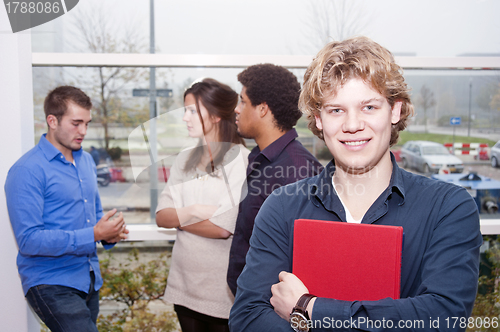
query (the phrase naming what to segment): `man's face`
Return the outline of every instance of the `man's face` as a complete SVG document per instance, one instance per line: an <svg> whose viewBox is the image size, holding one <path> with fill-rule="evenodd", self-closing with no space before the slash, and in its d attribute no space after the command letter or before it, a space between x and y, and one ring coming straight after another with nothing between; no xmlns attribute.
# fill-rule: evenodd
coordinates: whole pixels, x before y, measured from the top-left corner
<svg viewBox="0 0 500 332"><path fill-rule="evenodd" d="M339 88L336 95L331 94L325 98L320 114L316 116L316 126L323 131L325 142L334 158L336 166L348 171L357 173L367 171L378 165L382 159L386 163L390 162L389 153L391 133L391 124L399 122L401 109L401 102L396 102L392 109L387 99L362 80L356 78L352 78Z"/></svg>
<svg viewBox="0 0 500 332"><path fill-rule="evenodd" d="M243 87L240 96L239 103L235 109L237 130L239 135L245 138L255 138L257 133L255 128L258 126L258 122L260 118L258 117L257 106L252 106L251 102L246 93L246 89L247 88Z"/></svg>
<svg viewBox="0 0 500 332"><path fill-rule="evenodd" d="M60 121L55 120L55 124L51 124L50 127L54 140L53 144L64 154L64 152L79 150L81 148L81 144L86 134L88 125L91 120L91 111L79 106L72 102L69 102L67 110Z"/></svg>

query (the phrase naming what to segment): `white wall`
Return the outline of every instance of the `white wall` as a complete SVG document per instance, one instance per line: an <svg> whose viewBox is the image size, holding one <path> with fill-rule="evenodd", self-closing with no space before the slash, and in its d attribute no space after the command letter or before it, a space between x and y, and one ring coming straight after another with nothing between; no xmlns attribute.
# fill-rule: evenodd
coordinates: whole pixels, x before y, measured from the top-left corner
<svg viewBox="0 0 500 332"><path fill-rule="evenodd" d="M8 216L6 205L4 188L5 180L8 170L14 162L34 145L33 122L33 104L31 58L31 32L24 32L12 33L4 5L0 7L0 108L1 119L0 124L0 262L0 323L2 331L9 332L40 331L40 327L29 307L24 297L16 264L17 247Z"/></svg>

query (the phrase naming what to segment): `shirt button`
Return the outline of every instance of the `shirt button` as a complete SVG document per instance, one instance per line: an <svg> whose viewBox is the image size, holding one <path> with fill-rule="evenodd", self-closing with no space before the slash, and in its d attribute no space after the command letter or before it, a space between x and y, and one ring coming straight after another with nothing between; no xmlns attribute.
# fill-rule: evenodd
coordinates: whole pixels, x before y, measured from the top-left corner
<svg viewBox="0 0 500 332"><path fill-rule="evenodd" d="M80 179L80 182L82 182L82 179Z"/></svg>
<svg viewBox="0 0 500 332"><path fill-rule="evenodd" d="M84 202L87 202L86 198L85 200L84 198Z"/></svg>
<svg viewBox="0 0 500 332"><path fill-rule="evenodd" d="M88 218L87 220L88 224L90 221Z"/></svg>

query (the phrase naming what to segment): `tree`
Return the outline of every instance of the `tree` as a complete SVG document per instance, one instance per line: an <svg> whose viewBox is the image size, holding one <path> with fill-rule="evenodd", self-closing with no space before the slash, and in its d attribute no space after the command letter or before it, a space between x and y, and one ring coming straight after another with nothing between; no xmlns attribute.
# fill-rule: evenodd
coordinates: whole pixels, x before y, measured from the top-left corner
<svg viewBox="0 0 500 332"><path fill-rule="evenodd" d="M171 310L154 311L148 306L151 302L162 298L165 291L169 270L167 262L167 256L164 252L145 262L136 247L129 251L126 261L122 263L112 253L114 249L104 252L100 258L100 266L103 282L99 295L101 300L114 301L126 306L107 316L101 313L97 320L97 327L99 332L153 332L157 331L170 332L178 330L178 321L175 314ZM46 326L42 325L41 332L50 332Z"/></svg>
<svg viewBox="0 0 500 332"><path fill-rule="evenodd" d="M193 83L193 79L189 77L172 91L172 97L168 98L159 98L159 113L163 113L171 111L180 108L184 107L184 102L183 95L187 88ZM160 80L160 84L164 86L161 88L168 88L169 84L166 80Z"/></svg>
<svg viewBox="0 0 500 332"><path fill-rule="evenodd" d="M436 102L436 111L437 109L436 116L435 114L436 119L440 119L440 115L447 114L448 116L448 121L447 126L449 123L449 115L454 113L455 112L457 108L455 95L453 93L451 88L450 88L445 91L442 91L438 92L439 98Z"/></svg>
<svg viewBox="0 0 500 332"><path fill-rule="evenodd" d="M100 298L125 304L125 308L111 315L105 316L99 315L97 325L99 331L133 332L140 331L174 331L177 327L177 320L173 312L165 311L156 314L149 309L148 304L152 301L160 299L164 295L168 274L167 256L162 254L147 262L141 262L138 249L134 247L129 253L125 263L116 263L109 251L105 252L106 257L100 260L101 273L104 282L100 292Z"/></svg>
<svg viewBox="0 0 500 332"><path fill-rule="evenodd" d="M490 107L493 109L500 111L500 83L499 83L495 93L492 98L490 103Z"/></svg>
<svg viewBox="0 0 500 332"><path fill-rule="evenodd" d="M476 331L498 331L498 321L500 313L500 309L498 306L500 299L500 285L498 281L500 276L500 245L499 240L495 237L484 236L483 242L489 244L485 252L481 254L480 268L478 289L478 293L474 305L472 313L472 317L490 317L494 319L493 321L488 321L489 324L485 324L474 329Z"/></svg>
<svg viewBox="0 0 500 332"><path fill-rule="evenodd" d="M492 108L490 105L493 97L495 95L497 88L496 82L492 82L487 78L485 84L480 85L478 93L475 99L477 106L483 111L480 113L484 114L483 118L483 122L485 127L489 127L494 125L493 116L494 116Z"/></svg>
<svg viewBox="0 0 500 332"><path fill-rule="evenodd" d="M424 111L424 117L425 131L427 134L427 110L435 106L436 105L436 101L434 97L434 93L424 84L421 89L420 93L417 97L416 102L416 104L422 107Z"/></svg>
<svg viewBox="0 0 500 332"><path fill-rule="evenodd" d="M305 50L306 54L314 54L322 48L327 43L335 40L340 41L358 34L362 34L365 30L370 20L363 7L358 0L309 0L307 13L303 22L305 26L304 33L304 38L307 42L300 46ZM319 139L313 135L312 152L316 154L316 146ZM295 75L299 77L299 83L301 75Z"/></svg>
<svg viewBox="0 0 500 332"><path fill-rule="evenodd" d="M334 40L339 41L355 35L361 34L365 31L370 20L359 1L355 0L309 0L309 12L304 23L306 25L305 34L306 38L315 50L319 50L327 43Z"/></svg>
<svg viewBox="0 0 500 332"><path fill-rule="evenodd" d="M139 115L140 120L147 119L147 109L143 107L132 109L125 107L123 101L125 88L131 89L131 82L146 81L149 76L145 68L101 67L89 68L78 80L79 84L87 86L97 112L94 120L102 125L104 132L104 148L109 149L111 136L109 132L109 124L122 120L130 122L131 114ZM128 24L124 27L120 25L114 25L108 14L113 11L104 8L106 2L102 2L85 8L93 8L89 10L79 10L75 15L74 27L75 31L74 35L83 47L77 46L81 51L89 51L93 53L143 53L148 50L145 37L139 34L134 24ZM90 70L91 75L87 75Z"/></svg>

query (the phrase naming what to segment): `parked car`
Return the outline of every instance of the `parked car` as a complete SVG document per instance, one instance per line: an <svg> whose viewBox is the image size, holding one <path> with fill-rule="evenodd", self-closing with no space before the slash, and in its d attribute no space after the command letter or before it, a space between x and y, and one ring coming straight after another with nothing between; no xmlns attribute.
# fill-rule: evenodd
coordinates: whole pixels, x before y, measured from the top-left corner
<svg viewBox="0 0 500 332"><path fill-rule="evenodd" d="M462 173L464 168L463 162L457 157L449 152L448 149L441 144L435 142L425 141L408 141L402 146L401 153L401 160L403 168L412 168L425 173L433 173L437 174L441 169L446 170L452 173Z"/></svg>
<svg viewBox="0 0 500 332"><path fill-rule="evenodd" d="M111 172L109 166L106 164L101 164L97 166L97 181L99 185L104 187L108 186L111 181Z"/></svg>
<svg viewBox="0 0 500 332"><path fill-rule="evenodd" d="M491 149L490 153L491 157L491 163L492 167L500 167L500 139Z"/></svg>

